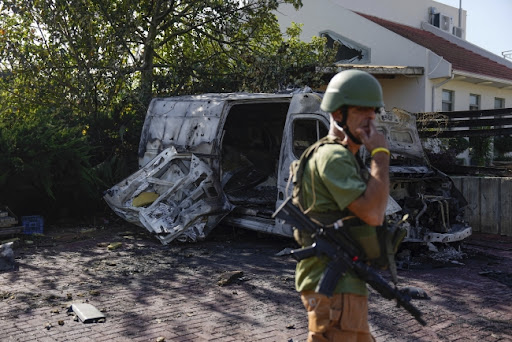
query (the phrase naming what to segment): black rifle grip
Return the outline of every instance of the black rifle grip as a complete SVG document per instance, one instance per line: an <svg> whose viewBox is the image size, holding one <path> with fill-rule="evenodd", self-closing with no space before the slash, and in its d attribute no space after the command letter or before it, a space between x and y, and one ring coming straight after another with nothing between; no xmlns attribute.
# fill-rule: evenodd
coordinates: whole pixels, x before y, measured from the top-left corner
<svg viewBox="0 0 512 342"><path fill-rule="evenodd" d="M328 263L326 268L319 282L315 291L328 297L332 296L339 280L344 273L346 272L346 268L342 262L343 261L333 260Z"/></svg>

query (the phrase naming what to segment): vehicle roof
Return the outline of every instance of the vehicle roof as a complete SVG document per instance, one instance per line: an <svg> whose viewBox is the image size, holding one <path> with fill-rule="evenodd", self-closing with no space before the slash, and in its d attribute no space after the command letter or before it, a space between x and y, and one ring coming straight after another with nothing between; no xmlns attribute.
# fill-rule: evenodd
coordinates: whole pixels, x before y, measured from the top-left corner
<svg viewBox="0 0 512 342"><path fill-rule="evenodd" d="M168 100L175 101L177 100L182 101L215 100L219 101L222 100L229 101L240 100L263 99L289 99L294 95L290 93L254 93L238 92L236 93L211 93L192 95L184 95L169 97L162 97L154 98L153 101L157 101Z"/></svg>

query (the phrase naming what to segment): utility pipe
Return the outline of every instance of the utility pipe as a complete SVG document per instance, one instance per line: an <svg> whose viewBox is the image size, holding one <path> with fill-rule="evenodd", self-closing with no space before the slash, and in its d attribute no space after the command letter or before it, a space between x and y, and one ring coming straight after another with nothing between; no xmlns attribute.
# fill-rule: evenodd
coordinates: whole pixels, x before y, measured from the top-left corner
<svg viewBox="0 0 512 342"><path fill-rule="evenodd" d="M433 85L432 88L432 102L431 111L434 112L435 112L435 89L441 86L454 79L454 75L452 71L452 75L448 78L439 83Z"/></svg>
<svg viewBox="0 0 512 342"><path fill-rule="evenodd" d="M459 0L459 9L458 16L459 14L458 21L458 27L461 28L462 28L461 22L462 10L462 0Z"/></svg>

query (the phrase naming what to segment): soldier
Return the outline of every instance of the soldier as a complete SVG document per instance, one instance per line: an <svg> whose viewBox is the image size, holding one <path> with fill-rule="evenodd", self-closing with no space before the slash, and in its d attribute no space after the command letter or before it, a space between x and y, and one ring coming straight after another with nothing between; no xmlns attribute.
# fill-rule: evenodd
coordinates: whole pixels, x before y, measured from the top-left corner
<svg viewBox="0 0 512 342"><path fill-rule="evenodd" d="M357 70L347 70L339 73L333 77L329 83L321 103L321 109L330 113L330 129L327 137L321 139L316 145L314 152L310 153L301 175L299 198L293 199L309 217L327 226L342 218L343 226L358 243L368 259L379 257L380 250L376 236L376 227L383 223L389 192L389 158L390 154L385 136L376 130L374 123L375 113L384 106L381 85L371 74ZM296 269L296 288L301 294L301 298L308 312L309 342L331 341L358 342L375 341L369 330L368 319L368 295L365 282L349 271L340 278L333 296L328 297L314 291L327 264L327 258L314 256L300 261ZM365 168L357 153L363 144L372 156L370 173L364 174ZM302 246L311 245L312 239L301 235L299 230L295 230L295 237Z"/></svg>

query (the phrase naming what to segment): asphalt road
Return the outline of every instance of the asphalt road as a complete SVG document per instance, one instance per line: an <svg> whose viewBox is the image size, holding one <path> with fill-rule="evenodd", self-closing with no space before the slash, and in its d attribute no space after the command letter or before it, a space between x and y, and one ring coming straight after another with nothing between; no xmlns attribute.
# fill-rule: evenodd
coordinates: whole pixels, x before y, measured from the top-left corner
<svg viewBox="0 0 512 342"><path fill-rule="evenodd" d="M141 228L125 224L87 226L73 225L47 228L44 236L20 236L15 245L16 269L0 273L0 341L295 341L306 341L306 315L294 286L294 261L274 255L285 247L294 247L293 241L229 228L220 228L213 231L206 241L197 243L162 245ZM430 299L413 300L429 325L422 327L404 310L370 290L370 322L372 331L378 342L399 341L512 341L512 238L476 234L462 246L464 258L453 262L430 262L399 270L399 286L411 286L425 290ZM100 311L106 318L104 322L84 323L75 320L73 312L67 312L71 304L89 303Z"/></svg>

